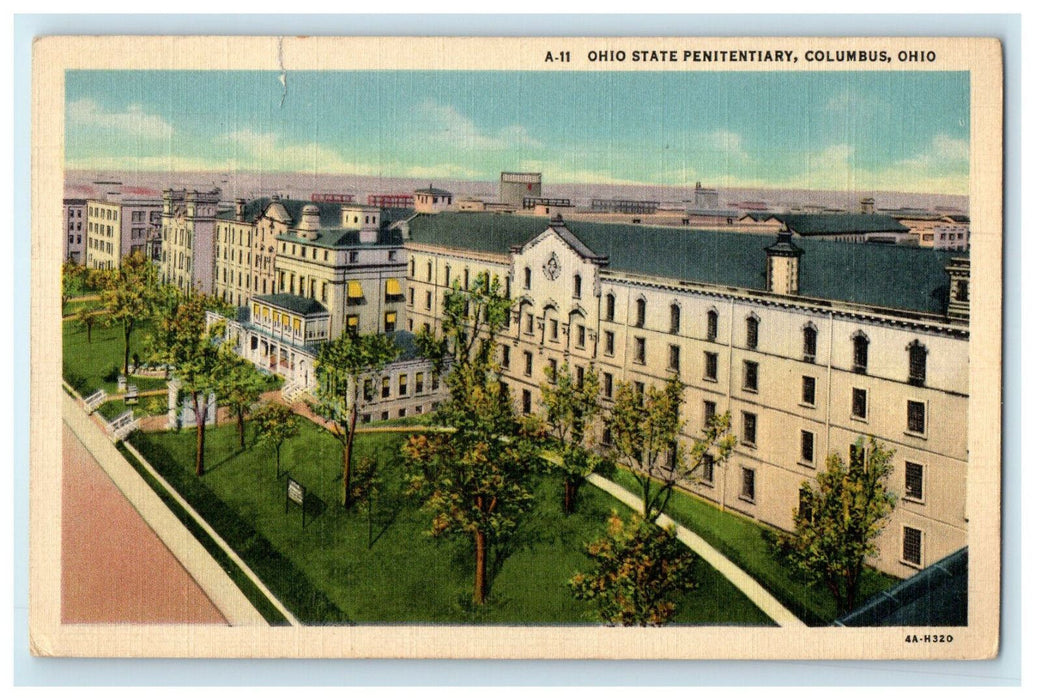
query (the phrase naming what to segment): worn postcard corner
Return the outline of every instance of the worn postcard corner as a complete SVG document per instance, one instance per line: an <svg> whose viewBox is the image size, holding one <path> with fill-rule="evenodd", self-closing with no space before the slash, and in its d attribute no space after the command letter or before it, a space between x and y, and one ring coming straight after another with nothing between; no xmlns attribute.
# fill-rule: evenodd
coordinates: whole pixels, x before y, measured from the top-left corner
<svg viewBox="0 0 1042 700"><path fill-rule="evenodd" d="M34 655L137 657L980 659L997 654L1001 554L1002 46L988 38L473 38L83 37L38 38L33 51L30 639Z"/></svg>

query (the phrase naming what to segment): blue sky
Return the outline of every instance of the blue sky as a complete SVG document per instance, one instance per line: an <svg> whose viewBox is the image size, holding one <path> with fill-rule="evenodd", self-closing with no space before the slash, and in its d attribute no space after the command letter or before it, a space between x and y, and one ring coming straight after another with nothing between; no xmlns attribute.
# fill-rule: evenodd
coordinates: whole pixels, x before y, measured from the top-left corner
<svg viewBox="0 0 1042 700"><path fill-rule="evenodd" d="M501 170L540 170L546 182L595 182L692 186L697 180L708 186L880 190L967 194L969 169L969 75L949 72L581 72L490 72L430 71L290 72L284 93L277 72L167 71L71 71L66 74L66 167L79 169L304 172L454 179L495 180Z"/></svg>

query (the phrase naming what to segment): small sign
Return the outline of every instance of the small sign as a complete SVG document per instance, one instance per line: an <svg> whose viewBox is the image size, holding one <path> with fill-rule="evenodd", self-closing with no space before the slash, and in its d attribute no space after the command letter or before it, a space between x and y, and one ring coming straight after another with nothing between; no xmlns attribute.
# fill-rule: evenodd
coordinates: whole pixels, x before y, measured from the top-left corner
<svg viewBox="0 0 1042 700"><path fill-rule="evenodd" d="M287 498L297 504L303 507L305 498L305 489L302 485L291 478L289 478L287 484Z"/></svg>

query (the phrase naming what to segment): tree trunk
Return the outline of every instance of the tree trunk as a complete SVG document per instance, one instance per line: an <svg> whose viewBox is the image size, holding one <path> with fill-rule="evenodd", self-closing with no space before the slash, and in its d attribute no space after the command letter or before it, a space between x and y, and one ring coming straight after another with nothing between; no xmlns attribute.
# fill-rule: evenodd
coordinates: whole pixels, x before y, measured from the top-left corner
<svg viewBox="0 0 1042 700"><path fill-rule="evenodd" d="M245 448L244 427L244 413L241 409L237 411L237 424L240 448Z"/></svg>
<svg viewBox="0 0 1042 700"><path fill-rule="evenodd" d="M92 323L88 322L86 325L87 329L88 339L88 344L92 344Z"/></svg>
<svg viewBox="0 0 1042 700"><path fill-rule="evenodd" d="M124 355L123 372L124 376L128 376L129 374L130 335L131 337L132 327L128 322L124 322Z"/></svg>
<svg viewBox="0 0 1042 700"><path fill-rule="evenodd" d="M351 504L351 493L350 489L351 471L351 460L356 427L357 415L357 410L353 404L349 416L349 423L346 440L344 444L343 455L342 504L345 509L349 508Z"/></svg>
<svg viewBox="0 0 1042 700"><path fill-rule="evenodd" d="M193 407L195 412L197 427L196 460L196 476L202 476L204 472L204 453L205 431L205 405L201 411L199 401L199 392L193 392Z"/></svg>
<svg viewBox="0 0 1042 700"><path fill-rule="evenodd" d="M473 602L477 605L483 605L485 602L486 584L486 569L487 549L485 533L477 529L474 534L475 550L475 573Z"/></svg>
<svg viewBox="0 0 1042 700"><path fill-rule="evenodd" d="M276 476L277 478L281 476L281 472L280 449L281 445L278 443L275 445L276 449Z"/></svg>
<svg viewBox="0 0 1042 700"><path fill-rule="evenodd" d="M565 480L563 511L567 515L574 513L575 507L575 500L578 488L578 483L569 478Z"/></svg>

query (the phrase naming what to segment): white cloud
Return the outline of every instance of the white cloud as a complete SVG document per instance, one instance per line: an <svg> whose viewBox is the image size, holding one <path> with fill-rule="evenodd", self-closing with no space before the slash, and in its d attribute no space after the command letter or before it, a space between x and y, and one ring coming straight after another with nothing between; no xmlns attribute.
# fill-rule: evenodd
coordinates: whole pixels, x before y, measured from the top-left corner
<svg viewBox="0 0 1042 700"><path fill-rule="evenodd" d="M67 103L66 116L70 125L80 127L91 128L133 137L169 139L174 133L173 127L159 115L146 112L141 105L131 104L122 111L109 111L90 98L84 98Z"/></svg>
<svg viewBox="0 0 1042 700"><path fill-rule="evenodd" d="M461 113L453 106L427 101L422 104L420 109L424 131L430 136L468 150L502 150L519 147L530 148L540 148L544 145L531 135L525 127L520 125L510 125L491 132L484 132L470 119Z"/></svg>
<svg viewBox="0 0 1042 700"><path fill-rule="evenodd" d="M367 164L348 161L337 150L314 143L298 143L287 141L277 134L244 129L225 134L217 138L217 144L231 145L235 153L231 160L235 164L234 169L251 169L290 172L352 173L363 174L373 174L373 168Z"/></svg>

